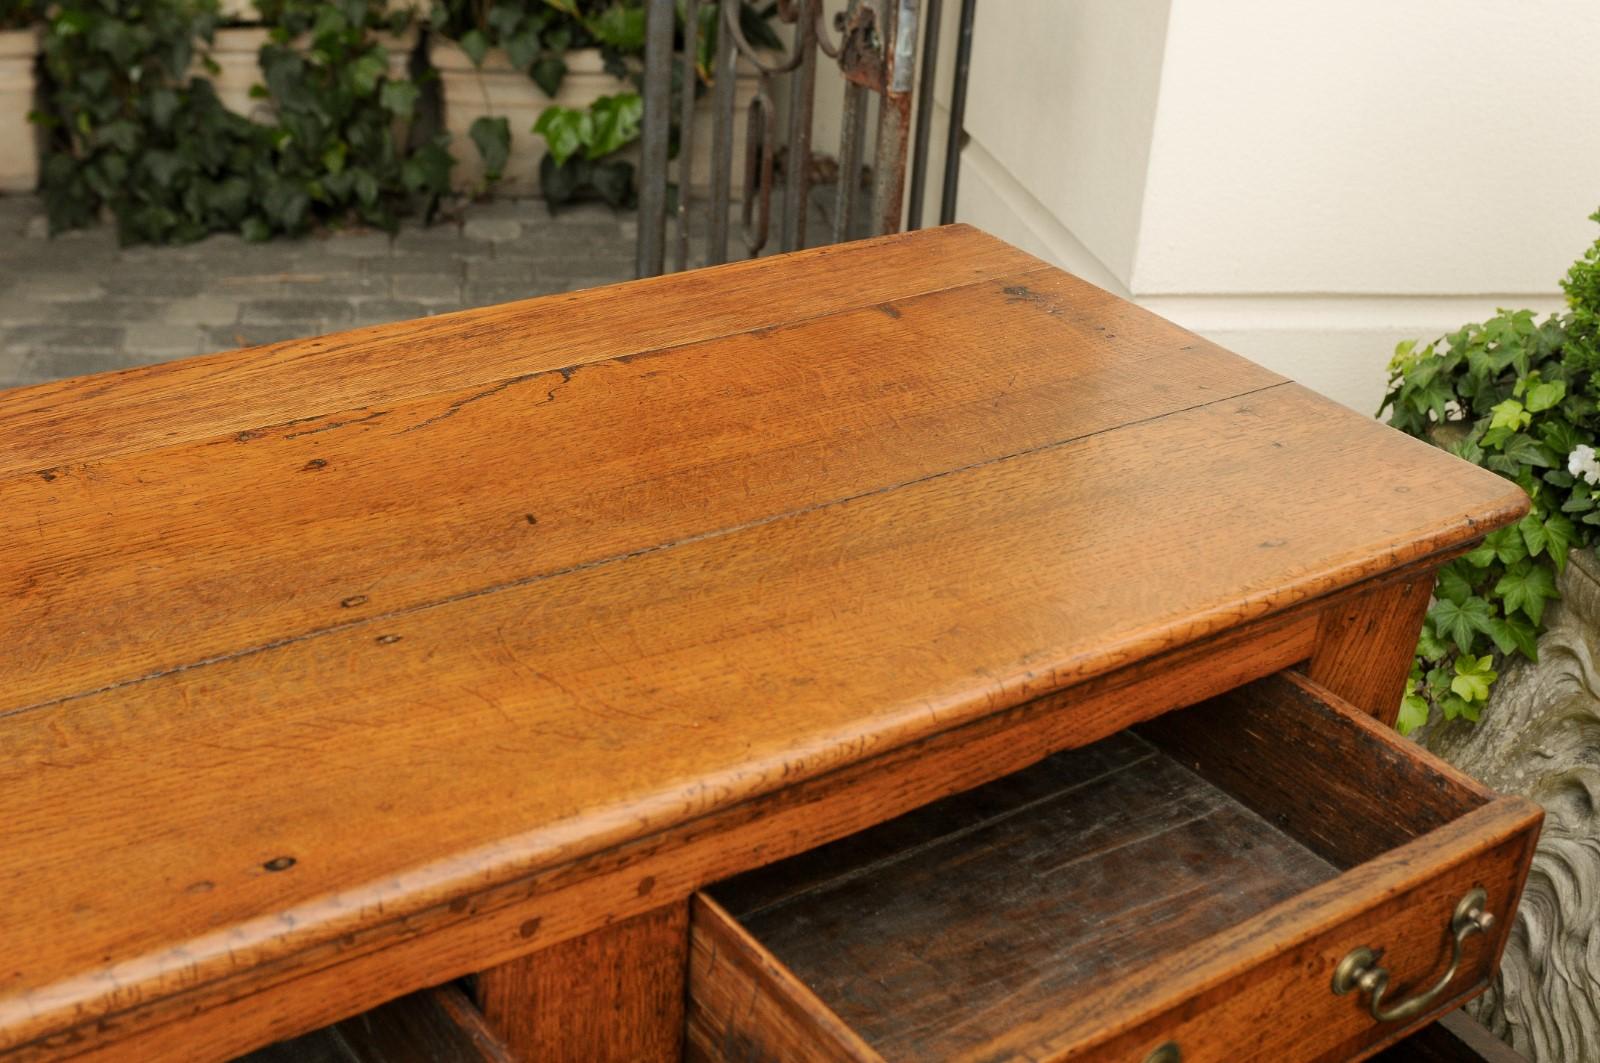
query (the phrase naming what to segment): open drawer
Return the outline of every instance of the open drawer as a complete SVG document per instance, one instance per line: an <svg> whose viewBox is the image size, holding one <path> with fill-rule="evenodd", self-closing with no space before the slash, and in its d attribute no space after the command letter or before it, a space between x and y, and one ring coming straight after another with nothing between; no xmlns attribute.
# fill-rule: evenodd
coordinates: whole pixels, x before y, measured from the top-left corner
<svg viewBox="0 0 1600 1063"><path fill-rule="evenodd" d="M1175 1062L1360 1058L1481 991L1498 960L1543 817L1536 804L1489 792L1297 674L1283 673L948 799L816 850L719 884L694 899L688 1057L703 1060L1010 1060L1103 1059Z"/></svg>

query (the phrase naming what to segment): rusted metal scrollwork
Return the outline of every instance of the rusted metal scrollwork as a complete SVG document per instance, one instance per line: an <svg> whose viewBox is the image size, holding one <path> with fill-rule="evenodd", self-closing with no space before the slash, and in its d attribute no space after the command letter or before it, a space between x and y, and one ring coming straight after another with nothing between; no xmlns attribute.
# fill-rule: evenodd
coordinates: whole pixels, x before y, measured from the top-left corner
<svg viewBox="0 0 1600 1063"><path fill-rule="evenodd" d="M831 239L839 242L857 230L870 93L880 96L869 216L874 234L900 230L912 94L915 77L918 0L851 0L835 19L836 43L824 23L824 0L778 0L776 18L791 29L789 51L774 54L752 46L739 23L740 0L648 0L637 271L643 277L666 270L673 64L681 68L676 169L674 269L688 268L693 217L705 210L708 265L728 261L735 159L736 75L742 66L756 73L759 83L746 109L740 216L744 254L757 255L771 242L780 145L777 100L785 100L784 159L778 244L785 251L808 246L806 211L811 181L812 130L819 60L831 60L845 80L839 174ZM697 205L691 194L696 185L693 120L701 12L708 6L716 7L716 45L711 70L712 139L706 203ZM674 41L681 31L683 50L674 52Z"/></svg>

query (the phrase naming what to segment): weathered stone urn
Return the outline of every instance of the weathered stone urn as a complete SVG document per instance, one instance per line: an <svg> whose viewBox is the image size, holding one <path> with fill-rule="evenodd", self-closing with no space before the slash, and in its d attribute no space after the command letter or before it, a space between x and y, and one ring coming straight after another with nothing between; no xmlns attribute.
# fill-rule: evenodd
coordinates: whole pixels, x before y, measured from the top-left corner
<svg viewBox="0 0 1600 1063"><path fill-rule="evenodd" d="M1497 790L1529 796L1546 808L1546 821L1497 983L1472 1007L1480 1020L1536 1063L1562 1063L1600 1059L1600 669L1600 561L1586 551L1574 552L1559 585L1564 600L1552 606L1536 663L1520 660L1507 666L1478 725L1459 720L1433 726L1421 738L1432 750Z"/></svg>

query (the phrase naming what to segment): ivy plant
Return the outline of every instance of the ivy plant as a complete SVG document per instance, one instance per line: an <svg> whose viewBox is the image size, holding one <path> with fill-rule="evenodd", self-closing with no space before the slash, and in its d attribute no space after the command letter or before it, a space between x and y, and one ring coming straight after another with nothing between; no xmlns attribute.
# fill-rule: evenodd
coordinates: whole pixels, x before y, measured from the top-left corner
<svg viewBox="0 0 1600 1063"><path fill-rule="evenodd" d="M541 162L540 183L548 205L552 210L587 193L597 194L614 206L630 206L634 199L634 168L631 162L611 157L639 138L643 112L642 98L635 91L600 97L584 110L553 105L543 110L532 131L546 138L547 152Z"/></svg>
<svg viewBox="0 0 1600 1063"><path fill-rule="evenodd" d="M315 222L335 222L350 218L389 230L396 228L399 214L415 202L429 216L447 190L451 163L444 138L434 138L408 153L405 139L420 90L412 79L391 73L391 55L379 35L402 33L412 20L409 10L392 11L380 0L258 0L258 7L273 33L258 57L265 84L256 86L255 95L270 99L276 120L270 132L271 160L260 217L251 218L243 230L247 238L263 239L275 232L299 233Z"/></svg>
<svg viewBox="0 0 1600 1063"><path fill-rule="evenodd" d="M1535 658L1548 604L1559 597L1557 581L1572 548L1592 545L1600 535L1600 462L1594 450L1600 424L1600 241L1596 241L1563 279L1569 310L1540 322L1530 310L1503 310L1482 324L1472 324L1428 344L1401 342L1389 366L1389 391L1379 412L1389 411L1389 423L1517 483L1530 496L1531 510L1518 524L1489 534L1480 547L1442 567L1402 702L1398 728L1406 734L1435 716L1477 720L1507 655Z"/></svg>
<svg viewBox="0 0 1600 1063"><path fill-rule="evenodd" d="M435 0L428 21L435 32L458 43L475 66L481 66L493 48L502 50L511 66L528 74L546 96L556 97L568 70L564 56L575 48L598 48L608 74L641 89L646 19L645 0L544 0L539 4L514 0ZM618 206L633 201L633 167L619 160L601 161L612 149L593 155L587 142L581 155L555 150L561 161L541 165L540 184L548 202L558 205L586 192L596 192ZM488 181L498 180L510 155L512 131L506 118L486 115L475 119L468 132L483 161ZM598 101L586 112L568 107L544 111L532 131L547 138L571 140L579 122L603 123L615 120L618 104ZM782 43L770 24L778 6L773 1L760 8L747 0L740 7L740 29L756 47L779 49ZM695 92L701 92L710 80L717 30L717 6L705 5L700 12ZM682 92L682 72L673 65L673 96ZM684 12L679 7L680 32Z"/></svg>
<svg viewBox="0 0 1600 1063"><path fill-rule="evenodd" d="M256 162L267 146L263 130L221 106L208 80L189 76L197 45L210 41L217 21L217 0L59 0L46 27L43 43L45 68L51 83L46 109L34 116L50 133L42 175L42 188L53 231L90 224L109 212L124 241L182 242L245 223L261 198Z"/></svg>
<svg viewBox="0 0 1600 1063"><path fill-rule="evenodd" d="M592 27L607 28L618 20L605 14L612 6L625 13L630 8L620 0L610 0L603 4L587 0L546 0L542 3L528 3L515 0L434 0L429 17L432 31L457 42L474 65L481 68L491 49L501 49L512 67L526 73L547 97L555 97L568 71L564 56L571 49L596 46L599 41ZM486 179L491 183L499 179L509 158L512 132L505 117L485 115L474 120L468 132L483 161ZM642 49L642 10L639 6L640 45Z"/></svg>
<svg viewBox="0 0 1600 1063"><path fill-rule="evenodd" d="M254 240L352 219L392 229L400 212L417 205L428 214L447 190L451 160L442 137L408 150L401 139L418 94L411 80L389 76L389 58L377 34L402 28L406 15L392 16L379 0L266 0L259 6L273 33L259 55L272 117L259 122L231 112L220 103L209 80L193 70L215 70L203 53L218 23L218 0L62 0L52 7L43 38L49 102L37 118L51 133L41 181L53 230L91 225L103 214L114 216L123 242L185 242L218 230L237 231Z"/></svg>

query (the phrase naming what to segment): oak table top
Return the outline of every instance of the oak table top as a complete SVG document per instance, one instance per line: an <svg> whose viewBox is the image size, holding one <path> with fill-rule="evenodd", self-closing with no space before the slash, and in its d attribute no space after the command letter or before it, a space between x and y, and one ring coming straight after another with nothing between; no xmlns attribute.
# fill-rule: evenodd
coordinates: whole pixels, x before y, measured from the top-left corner
<svg viewBox="0 0 1600 1063"><path fill-rule="evenodd" d="M352 1003L428 984L363 987L362 972L398 943L582 877L562 873L852 765L1462 547L1525 509L1517 487L1352 412L975 230L948 228L0 393L0 1057L68 1056L195 1016L277 981L339 966ZM572 933L536 916L518 922L523 939ZM473 941L441 963L474 970Z"/></svg>

